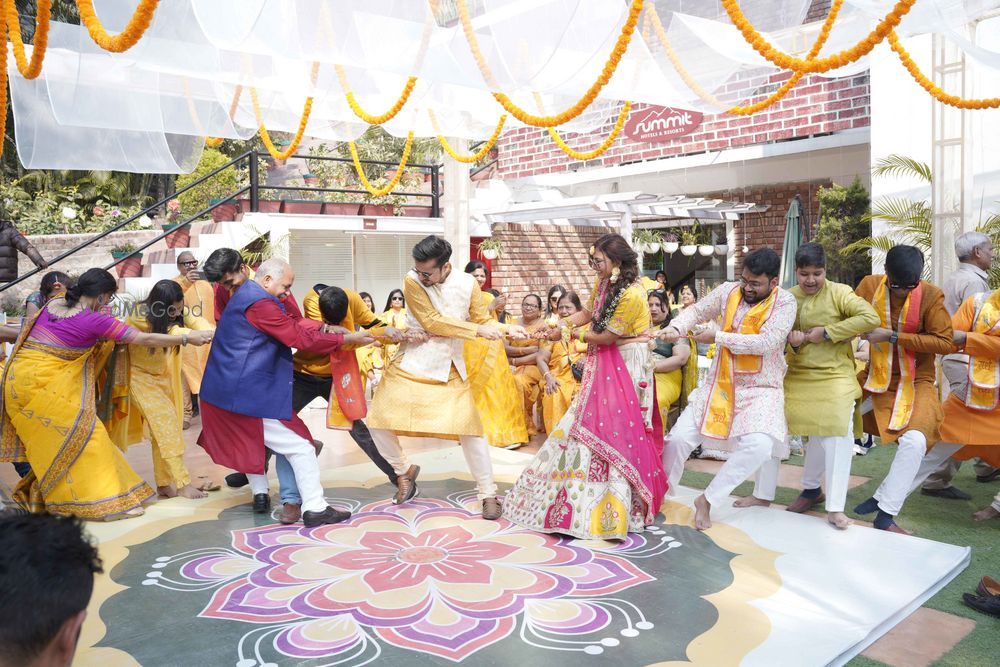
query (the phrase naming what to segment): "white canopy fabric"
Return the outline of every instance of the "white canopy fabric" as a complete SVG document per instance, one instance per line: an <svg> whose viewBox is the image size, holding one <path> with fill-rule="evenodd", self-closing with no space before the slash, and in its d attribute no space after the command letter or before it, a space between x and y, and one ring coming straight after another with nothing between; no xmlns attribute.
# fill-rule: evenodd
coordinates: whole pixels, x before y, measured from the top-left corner
<svg viewBox="0 0 1000 667"><path fill-rule="evenodd" d="M307 96L314 100L305 135L331 141L353 140L368 127L351 109L336 71L339 65L361 108L376 115L394 105L410 76L418 80L402 112L383 126L395 136L435 136L431 111L443 136L480 140L489 137L504 111L490 93L496 87L530 113L556 113L573 105L597 79L630 13L627 0L467 0L475 35L489 72L482 72L465 37L454 0L161 0L150 28L138 44L122 54L100 50L83 27L53 22L41 77L26 82L8 60L19 157L27 168L81 168L173 173L194 169L206 136L246 139L260 126L249 89L258 91L260 121L271 131L296 132ZM749 101L730 91L732 80L779 72L745 42L717 0L650 0L617 71L587 111L558 129L567 132L590 132L606 124L625 100L712 112ZM919 0L897 29L901 36L934 32L950 36L981 67L1000 69L998 45L975 42L966 25L1000 7L1000 0ZM741 0L742 11L771 42L802 58L818 35L821 21L804 24L811 0ZM847 0L820 56L846 49L864 38L895 4L892 0ZM111 34L122 30L140 0L95 0L97 15ZM822 76L847 76L867 69L867 58ZM672 52L646 17L654 8ZM524 126L509 116L506 128Z"/></svg>

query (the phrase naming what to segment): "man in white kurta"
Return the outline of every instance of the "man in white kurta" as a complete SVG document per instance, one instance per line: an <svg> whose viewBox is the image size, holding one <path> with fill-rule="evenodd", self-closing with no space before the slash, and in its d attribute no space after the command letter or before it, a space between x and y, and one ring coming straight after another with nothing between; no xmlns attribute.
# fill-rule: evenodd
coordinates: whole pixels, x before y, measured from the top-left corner
<svg viewBox="0 0 1000 667"><path fill-rule="evenodd" d="M739 300L731 323L720 330L706 330L695 334L696 342L715 343L717 349L709 375L710 381L697 388L690 396L688 405L665 440L663 463L669 477L669 490L677 489L687 458L709 436L705 434L705 412L720 370L721 348L727 348L734 355L757 355L761 360L759 371L752 373L735 373L733 379L732 416L727 441L735 441L736 448L701 496L695 500L695 525L700 531L710 527L709 510L725 500L737 486L758 471L785 439L787 430L784 412L783 379L787 368L784 356L786 341L796 317L796 302L791 293L777 286L781 260L773 250L766 248L751 252L744 260L741 281L721 284L701 300L681 311L661 335L669 340L686 334L696 326L725 318L726 309L734 290L740 290ZM739 333L743 321L751 309L773 296L774 300L766 319L754 334Z"/></svg>
<svg viewBox="0 0 1000 667"><path fill-rule="evenodd" d="M474 401L464 360L464 340L479 337L496 340L502 335L499 326L489 315L478 284L472 275L452 270L450 243L431 235L418 243L412 253L415 264L404 280L409 340L403 342L386 371L375 394L368 419L369 428L380 453L393 467L398 476L397 492L392 502L405 503L419 493L415 483L420 466L410 464L400 445L398 435L406 435L458 439L472 475L476 482L484 518L494 520L500 516L488 445Z"/></svg>

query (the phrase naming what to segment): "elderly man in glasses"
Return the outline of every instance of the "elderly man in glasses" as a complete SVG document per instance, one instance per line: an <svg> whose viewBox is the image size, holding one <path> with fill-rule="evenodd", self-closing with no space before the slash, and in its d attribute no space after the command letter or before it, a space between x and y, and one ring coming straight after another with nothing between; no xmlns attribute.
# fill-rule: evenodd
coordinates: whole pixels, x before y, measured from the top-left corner
<svg viewBox="0 0 1000 667"><path fill-rule="evenodd" d="M214 291L212 285L207 281L199 269L199 262L190 251L183 251L178 255L176 263L179 273L174 279L182 288L184 295L184 308L193 315L202 317L213 325L216 325ZM184 430L189 429L194 415L194 404L193 395L199 394L201 384L210 350L210 345L188 346L182 348L183 425Z"/></svg>
<svg viewBox="0 0 1000 667"><path fill-rule="evenodd" d="M866 432L879 435L883 444L897 443L898 447L888 474L873 496L854 509L860 515L875 513L874 528L894 532L905 533L894 520L911 488L928 445L940 441L939 428L943 418L941 404L935 382L935 355L953 352L953 332L951 318L944 304L944 295L941 289L920 279L925 264L923 255L917 247L901 245L891 248L885 258L885 275L872 275L863 279L855 292L874 307L880 318L881 325L862 337L871 343L869 367L863 381L865 397L862 407Z"/></svg>

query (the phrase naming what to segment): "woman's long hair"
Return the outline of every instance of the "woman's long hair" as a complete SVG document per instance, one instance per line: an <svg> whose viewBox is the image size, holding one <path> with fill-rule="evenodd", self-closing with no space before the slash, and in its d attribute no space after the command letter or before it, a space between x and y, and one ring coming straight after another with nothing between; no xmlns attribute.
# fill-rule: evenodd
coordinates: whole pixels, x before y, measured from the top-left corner
<svg viewBox="0 0 1000 667"><path fill-rule="evenodd" d="M556 284L548 289L546 301L544 305L546 317L551 316L554 312L551 307L551 300L553 295L557 292L564 296L567 292L566 288L559 284Z"/></svg>
<svg viewBox="0 0 1000 667"><path fill-rule="evenodd" d="M638 255L620 234L610 233L599 238L594 245L594 250L601 251L612 264L617 264L619 269L619 275L617 280L609 285L608 292L600 310L594 313L592 319L592 331L599 332L603 331L606 326L605 322L616 307L621 297L622 292L634 283L639 277Z"/></svg>
<svg viewBox="0 0 1000 667"><path fill-rule="evenodd" d="M157 282L150 291L145 301L145 316L150 326L150 332L160 334L166 334L170 327L175 324L183 324L183 313L170 314L170 310L175 303L183 301L183 292L179 284L172 280L165 279Z"/></svg>
<svg viewBox="0 0 1000 667"><path fill-rule="evenodd" d="M117 281L111 273L101 268L91 268L84 272L74 286L67 289L65 300L67 305L71 307L76 305L82 297L97 297L107 294L114 294L117 290Z"/></svg>
<svg viewBox="0 0 1000 667"><path fill-rule="evenodd" d="M57 283L68 289L72 284L72 279L66 274L60 271L50 271L43 276L40 284L39 291L43 302L47 301L52 298L52 294L54 287Z"/></svg>
<svg viewBox="0 0 1000 667"><path fill-rule="evenodd" d="M384 312L386 312L390 310L392 306L392 299L394 295L398 294L403 300L403 307L405 307L405 296L402 290L397 288L392 290L389 294L385 305Z"/></svg>
<svg viewBox="0 0 1000 667"><path fill-rule="evenodd" d="M658 327L662 329L669 325L672 319L672 314L666 290L662 289L656 289L649 292L647 300L650 298L654 298L660 302L661 307L666 314L664 321Z"/></svg>
<svg viewBox="0 0 1000 667"><path fill-rule="evenodd" d="M371 310L374 311L374 301L370 293L362 291L363 292L359 292L359 296L363 301L367 300L366 305L370 304Z"/></svg>

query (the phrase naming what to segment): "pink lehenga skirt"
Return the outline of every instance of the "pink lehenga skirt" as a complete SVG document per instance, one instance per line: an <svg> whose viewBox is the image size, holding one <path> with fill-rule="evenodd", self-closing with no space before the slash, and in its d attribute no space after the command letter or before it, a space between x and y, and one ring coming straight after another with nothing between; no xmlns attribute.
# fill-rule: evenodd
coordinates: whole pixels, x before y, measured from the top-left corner
<svg viewBox="0 0 1000 667"><path fill-rule="evenodd" d="M654 384L648 344L638 342L615 346L590 346L580 392L534 458L526 467L504 499L503 514L506 519L530 529L548 533L559 533L583 539L624 539L628 532L640 532L653 521L668 486L661 460L663 437L661 420L655 406Z"/></svg>

